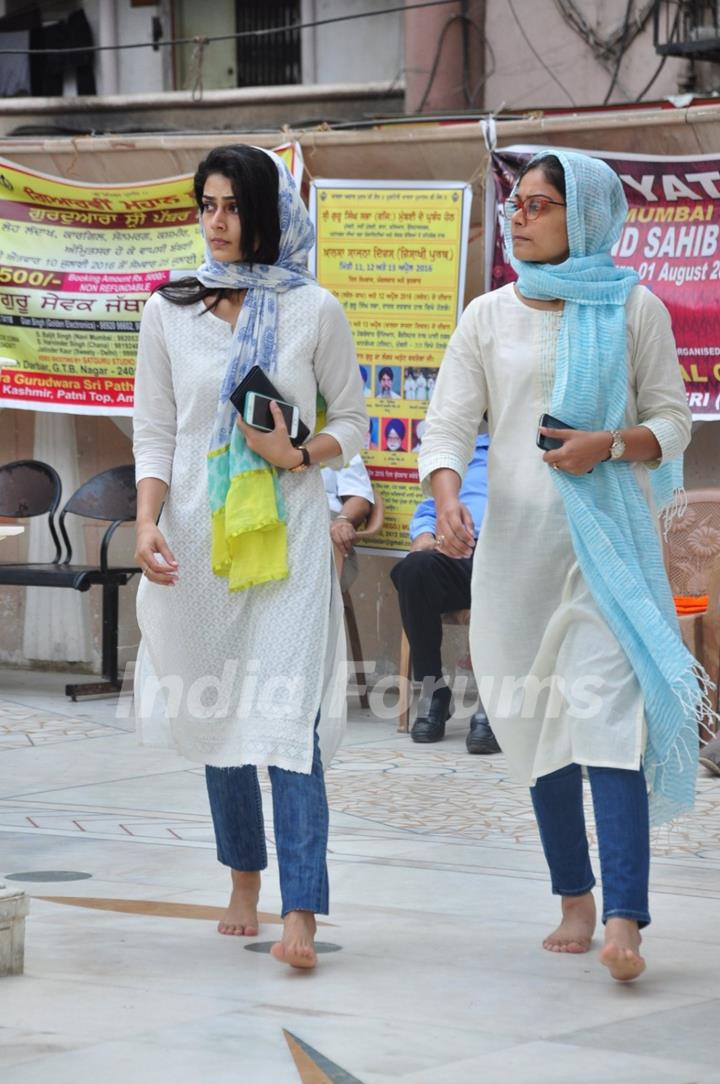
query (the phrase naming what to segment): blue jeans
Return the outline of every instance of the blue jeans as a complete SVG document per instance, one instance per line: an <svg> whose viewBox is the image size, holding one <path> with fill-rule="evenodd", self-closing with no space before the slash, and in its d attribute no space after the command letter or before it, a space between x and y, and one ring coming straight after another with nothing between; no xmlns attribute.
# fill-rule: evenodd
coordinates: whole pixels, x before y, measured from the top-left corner
<svg viewBox="0 0 720 1084"><path fill-rule="evenodd" d="M278 858L283 918L289 911L300 910L327 915L329 895L326 859L329 817L316 722L312 769L310 775L270 766L275 838ZM219 768L206 765L206 780L216 839L218 860L223 864L239 871L260 871L268 866L261 795L255 765L244 765L239 767Z"/></svg>
<svg viewBox="0 0 720 1084"><path fill-rule="evenodd" d="M642 767L637 771L600 767L588 767L598 840L603 893L603 923L612 916L636 920L640 928L649 924L648 895L649 863L649 827L647 791ZM550 870L553 893L562 896L579 896L591 890L596 884L589 857L582 798L582 774L580 766L573 764L540 778L530 790L545 856Z"/></svg>

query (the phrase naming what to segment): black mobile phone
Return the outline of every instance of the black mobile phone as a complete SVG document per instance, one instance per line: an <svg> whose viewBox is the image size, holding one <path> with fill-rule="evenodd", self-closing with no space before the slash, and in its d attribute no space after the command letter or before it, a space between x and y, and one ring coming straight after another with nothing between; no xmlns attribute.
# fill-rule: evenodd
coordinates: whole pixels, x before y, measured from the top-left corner
<svg viewBox="0 0 720 1084"><path fill-rule="evenodd" d="M245 397L244 420L249 425L265 431L272 431L275 427L275 422L270 407L272 398L249 390ZM297 407L282 400L274 399L280 409L286 424L290 439L296 437L299 423L299 412Z"/></svg>
<svg viewBox="0 0 720 1084"><path fill-rule="evenodd" d="M549 414L545 413L540 416L538 427L539 425L536 441L538 447L545 451L554 450L562 447L562 441L555 438L551 438L539 432L539 428L548 428L573 430L577 428L560 420Z"/></svg>
<svg viewBox="0 0 720 1084"><path fill-rule="evenodd" d="M245 417L245 402L246 396L251 390L279 402L284 401L275 387L260 367L255 364L248 372L240 383L231 394L229 398L241 416ZM297 446L306 442L311 435L308 427L299 418L296 434L290 438L292 443Z"/></svg>

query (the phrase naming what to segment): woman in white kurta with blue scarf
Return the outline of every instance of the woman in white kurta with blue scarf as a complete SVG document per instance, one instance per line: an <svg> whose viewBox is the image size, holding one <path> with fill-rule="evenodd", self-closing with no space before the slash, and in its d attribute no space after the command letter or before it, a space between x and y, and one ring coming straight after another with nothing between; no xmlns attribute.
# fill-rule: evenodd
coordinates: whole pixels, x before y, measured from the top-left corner
<svg viewBox="0 0 720 1084"><path fill-rule="evenodd" d="M236 935L256 935L260 873L267 861L257 767L270 768L285 933L272 954L295 967L314 966L315 914L328 911L326 856L328 816L322 772L339 740L345 712L344 638L341 601L332 562L325 495L319 463L341 466L362 447L368 424L350 329L339 304L306 270L313 228L284 163L270 152L239 146L214 149L200 165L193 181L207 253L195 278L159 289L147 302L141 327L136 384L134 439L138 488L137 559L144 572L137 603L142 639L136 678L136 710L144 742L170 744L191 760L204 764L220 861L232 869L233 893L219 932ZM263 433L239 420L228 397L252 365L259 365L315 434L302 449L292 446L279 408L273 403L275 429ZM327 406L325 423L315 424L318 393Z"/></svg>
<svg viewBox="0 0 720 1084"><path fill-rule="evenodd" d="M655 509L682 510L681 456L690 438L690 420L667 311L628 268L616 267L609 251L621 232L627 207L620 180L604 162L576 153L536 155L520 174L506 207L506 240L519 281L473 300L450 341L431 403L419 463L422 482L437 500L439 548L453 557L472 553L472 522L457 493L484 412L492 435L488 466L488 506L475 550L472 589L471 653L485 708L514 778L529 785L554 892L562 897L562 921L543 946L556 953L588 951L595 926L594 884L582 808L582 770L590 777L602 871L605 942L600 958L617 980L633 979L644 970L639 930L648 924L649 824L664 822L693 806L699 722L707 706L703 675L681 641L661 554ZM543 453L536 445L538 417L545 412L575 428L545 431L562 445Z"/></svg>

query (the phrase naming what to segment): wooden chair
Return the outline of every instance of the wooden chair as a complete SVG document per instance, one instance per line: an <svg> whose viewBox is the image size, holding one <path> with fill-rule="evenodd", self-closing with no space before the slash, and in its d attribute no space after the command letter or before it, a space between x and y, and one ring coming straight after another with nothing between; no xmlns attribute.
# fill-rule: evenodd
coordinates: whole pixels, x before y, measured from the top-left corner
<svg viewBox="0 0 720 1084"><path fill-rule="evenodd" d="M709 595L708 609L702 614L679 616L679 624L685 644L703 666L717 686L720 675L720 487L687 491L688 506L684 515L674 519L664 544L664 558L673 594L683 596ZM715 710L719 704L717 687L713 693Z"/></svg>
<svg viewBox="0 0 720 1084"><path fill-rule="evenodd" d="M409 730L409 717L411 697L412 663L410 644L403 628L401 634L399 675L398 732L406 734ZM442 615L442 625L469 626L471 610L464 610L452 611Z"/></svg>
<svg viewBox="0 0 720 1084"><path fill-rule="evenodd" d="M342 593L344 613L350 643L352 658L357 667L357 683L361 690L360 695L361 706L365 709L369 709L369 703L363 653L352 597L349 590ZM357 540L368 540L380 533L384 523L384 505L381 495L373 489L373 504L368 518L363 527L356 532ZM333 545L334 557L338 578L340 579L345 558L341 550Z"/></svg>

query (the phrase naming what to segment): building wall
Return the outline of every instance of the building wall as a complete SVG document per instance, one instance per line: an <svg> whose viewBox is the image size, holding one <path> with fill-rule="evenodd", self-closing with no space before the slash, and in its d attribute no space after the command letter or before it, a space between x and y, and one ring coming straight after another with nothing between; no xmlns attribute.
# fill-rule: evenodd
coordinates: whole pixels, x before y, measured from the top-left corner
<svg viewBox="0 0 720 1084"><path fill-rule="evenodd" d="M492 49L486 60L485 108L491 111L521 111L540 108L597 105L604 101L612 80L612 61L608 70L595 55L592 46L564 19L557 0L486 0L486 37ZM660 59L653 49L652 17L630 46L620 65L617 82L610 99L611 103L635 101L658 67ZM605 39L623 25L628 0L562 0L562 6L573 8L588 23L599 38ZM678 93L678 85L686 70L686 62L669 57L646 100L655 100ZM647 0L636 0L634 11L641 11L650 7Z"/></svg>
<svg viewBox="0 0 720 1084"><path fill-rule="evenodd" d="M400 14L388 14L320 27L303 32L303 83L359 83L389 80L401 80L403 73L403 20ZM306 23L344 15L352 15L402 6L398 3L387 4L386 0L302 0L302 22Z"/></svg>

